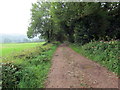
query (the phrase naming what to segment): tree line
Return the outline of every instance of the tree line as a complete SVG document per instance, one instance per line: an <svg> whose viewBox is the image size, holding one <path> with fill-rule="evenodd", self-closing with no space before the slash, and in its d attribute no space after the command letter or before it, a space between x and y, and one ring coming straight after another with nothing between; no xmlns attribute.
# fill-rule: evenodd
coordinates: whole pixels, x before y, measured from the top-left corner
<svg viewBox="0 0 120 90"><path fill-rule="evenodd" d="M32 4L31 15L31 21L28 28L27 34L28 38L32 38L38 35L43 38L48 42L57 41L63 42L64 41L68 41L72 43L79 43L84 44L89 42L92 40L105 40L116 39L120 39L120 3L118 2L40 2L39 0L39 2Z"/></svg>

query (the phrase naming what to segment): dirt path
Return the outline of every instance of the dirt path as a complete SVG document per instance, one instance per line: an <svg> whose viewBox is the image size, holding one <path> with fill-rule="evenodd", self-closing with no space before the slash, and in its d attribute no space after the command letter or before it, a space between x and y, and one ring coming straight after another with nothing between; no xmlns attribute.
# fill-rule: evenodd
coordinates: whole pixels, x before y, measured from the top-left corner
<svg viewBox="0 0 120 90"><path fill-rule="evenodd" d="M49 73L48 78L46 82L46 88L91 88L89 87L96 88L118 88L118 80L117 76L110 72L105 68L94 62L82 56L75 52L70 48L67 46L63 44L58 47L53 57L51 71Z"/></svg>

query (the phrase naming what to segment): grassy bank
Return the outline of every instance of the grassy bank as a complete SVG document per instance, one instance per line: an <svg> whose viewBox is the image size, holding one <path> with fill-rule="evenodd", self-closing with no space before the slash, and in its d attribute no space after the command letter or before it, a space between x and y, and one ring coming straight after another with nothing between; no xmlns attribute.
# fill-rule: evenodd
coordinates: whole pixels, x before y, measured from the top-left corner
<svg viewBox="0 0 120 90"><path fill-rule="evenodd" d="M50 68L51 64L51 59L53 54L56 49L57 46L51 44L47 44L45 45L35 46L37 47L27 49L22 52L17 52L16 54L12 55L12 57L5 58L5 60L3 60L2 65L2 87L5 88L43 88L44 86L44 82L46 78Z"/></svg>
<svg viewBox="0 0 120 90"><path fill-rule="evenodd" d="M113 41L115 40L111 41L107 42L109 41L101 41L91 42L84 45L83 46L75 44L72 44L70 47L77 52L83 55L84 56L85 56L90 59L100 63L102 65L106 67L111 71L116 73L116 74L120 73L118 71L119 65L118 65L119 63L118 62L120 58L119 56L120 52L119 48L117 47L120 46L120 41Z"/></svg>

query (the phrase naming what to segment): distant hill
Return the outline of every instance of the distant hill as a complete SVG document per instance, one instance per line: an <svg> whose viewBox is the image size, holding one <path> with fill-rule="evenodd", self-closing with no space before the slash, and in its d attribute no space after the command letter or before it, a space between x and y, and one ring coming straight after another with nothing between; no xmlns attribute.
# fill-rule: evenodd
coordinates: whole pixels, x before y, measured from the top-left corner
<svg viewBox="0 0 120 90"><path fill-rule="evenodd" d="M26 35L18 34L5 34L1 33L3 34L0 33L0 43L16 43L29 42L34 42L45 41L42 39L38 39L40 38L36 37L32 39L27 38L27 36Z"/></svg>

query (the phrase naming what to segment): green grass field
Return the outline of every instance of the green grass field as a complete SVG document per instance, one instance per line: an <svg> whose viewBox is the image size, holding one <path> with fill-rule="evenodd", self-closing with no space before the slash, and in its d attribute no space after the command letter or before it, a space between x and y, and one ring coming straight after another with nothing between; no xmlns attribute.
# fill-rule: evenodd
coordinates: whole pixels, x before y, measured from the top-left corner
<svg viewBox="0 0 120 90"><path fill-rule="evenodd" d="M42 43L14 43L4 44L0 44L0 52L1 50L0 55L2 55L3 57L6 56L13 54L17 52L19 52L26 49L32 48L36 46L42 45L44 42L40 42Z"/></svg>

